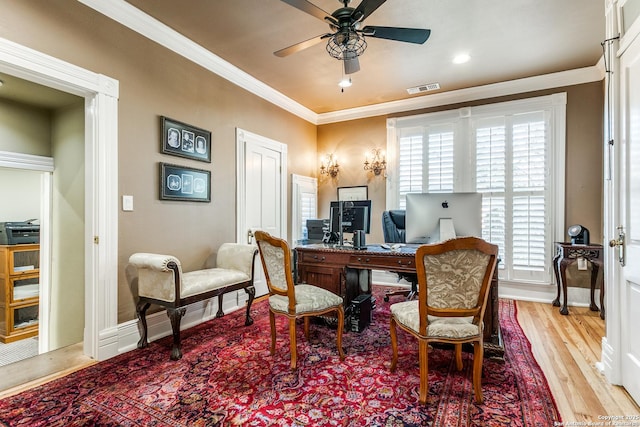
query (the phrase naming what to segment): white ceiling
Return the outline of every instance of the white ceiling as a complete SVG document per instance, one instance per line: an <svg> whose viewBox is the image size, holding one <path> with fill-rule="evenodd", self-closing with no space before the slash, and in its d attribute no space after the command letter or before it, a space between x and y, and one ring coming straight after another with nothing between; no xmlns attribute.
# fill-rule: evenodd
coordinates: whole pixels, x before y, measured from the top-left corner
<svg viewBox="0 0 640 427"><path fill-rule="evenodd" d="M364 21L364 25L373 25L426 28L432 31L429 39L422 45L371 38L367 38L368 48L360 58L361 71L351 75L354 84L342 93L337 84L342 77L341 62L328 56L324 42L284 58L276 57L272 52L331 31L326 23L279 0L125 0L134 6L274 89L316 113L324 113L421 96L408 94L406 88L431 83L439 83L443 92L593 66L597 64L602 54L601 42L604 38L604 0L388 0ZM310 0L313 4L330 13L343 6L338 0ZM468 64L452 65L453 57L464 51L472 57ZM357 7L361 0L354 0L350 7Z"/></svg>

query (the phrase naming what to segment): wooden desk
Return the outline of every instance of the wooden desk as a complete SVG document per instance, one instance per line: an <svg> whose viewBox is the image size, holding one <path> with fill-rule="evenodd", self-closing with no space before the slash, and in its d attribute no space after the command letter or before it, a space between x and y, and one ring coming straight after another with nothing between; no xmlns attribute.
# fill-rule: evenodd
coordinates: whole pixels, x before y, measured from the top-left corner
<svg viewBox="0 0 640 427"><path fill-rule="evenodd" d="M575 262L581 257L591 262L592 266L591 277L591 295L590 309L597 312L599 309L594 300L596 284L599 270L603 268L603 249L602 245L574 245L570 243L560 242L556 242L556 254L553 259L553 264L557 285L557 298L552 302L553 306L561 306L560 300L562 291L563 302L559 313L564 315L568 315L567 302L567 293L566 270L567 266ZM604 277L600 287L600 318L605 319L604 298Z"/></svg>
<svg viewBox="0 0 640 427"><path fill-rule="evenodd" d="M297 282L312 284L331 291L343 297L345 306L349 306L351 300L362 293L371 293L371 270L379 270L399 272L416 273L415 252L418 245L408 245L401 247L399 251L391 251L383 248L379 245L367 245L367 250L356 250L350 247L339 247L335 245L321 244L299 246L295 248L297 261ZM484 317L484 326L485 352L493 356L502 357L504 353L499 322L498 277L498 269L496 268L490 289L490 293Z"/></svg>

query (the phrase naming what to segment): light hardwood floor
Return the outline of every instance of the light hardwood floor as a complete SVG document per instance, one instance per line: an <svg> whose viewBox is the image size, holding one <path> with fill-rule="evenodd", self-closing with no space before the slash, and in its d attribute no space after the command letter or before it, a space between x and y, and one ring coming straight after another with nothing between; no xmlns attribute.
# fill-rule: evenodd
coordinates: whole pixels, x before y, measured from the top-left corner
<svg viewBox="0 0 640 427"><path fill-rule="evenodd" d="M601 339L604 334L604 323L596 312L592 312L587 308L570 307L568 316L560 315L557 308L548 304L518 301L517 308L519 322L531 343L533 353L546 376L558 406L565 425L588 422L595 423L602 421L598 416L615 415L640 415L640 409L621 387L610 385L596 367L601 355ZM0 399L67 374L90 365L96 362L82 355L82 345L76 345L0 368Z"/></svg>
<svg viewBox="0 0 640 427"><path fill-rule="evenodd" d="M604 335L604 321L599 317L599 313L590 311L587 307L569 307L569 316L560 315L558 308L548 304L517 301L518 320L531 344L533 354L545 374L565 425L596 425L603 420L602 416L627 415L640 415L640 409L633 401L622 387L608 384L605 378L596 367L601 358L601 340ZM640 426L637 419L633 425Z"/></svg>

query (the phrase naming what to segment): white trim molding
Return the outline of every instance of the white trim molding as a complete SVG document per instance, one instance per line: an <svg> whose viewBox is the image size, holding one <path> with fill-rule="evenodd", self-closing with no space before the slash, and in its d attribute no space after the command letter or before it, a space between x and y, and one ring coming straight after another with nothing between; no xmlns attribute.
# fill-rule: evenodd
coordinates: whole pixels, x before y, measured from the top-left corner
<svg viewBox="0 0 640 427"><path fill-rule="evenodd" d="M48 172L53 172L54 168L54 162L53 158L49 157L34 155L11 152L0 151L0 167Z"/></svg>

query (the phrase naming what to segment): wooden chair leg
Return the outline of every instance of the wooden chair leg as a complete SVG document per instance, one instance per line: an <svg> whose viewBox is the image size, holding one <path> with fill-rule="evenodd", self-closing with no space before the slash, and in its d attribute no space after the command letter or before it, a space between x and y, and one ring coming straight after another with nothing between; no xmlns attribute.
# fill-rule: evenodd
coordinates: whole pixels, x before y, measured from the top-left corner
<svg viewBox="0 0 640 427"><path fill-rule="evenodd" d="M419 402L425 405L428 401L428 344L425 340L419 339L419 361L420 379Z"/></svg>
<svg viewBox="0 0 640 427"><path fill-rule="evenodd" d="M246 288L244 288L245 291L248 295L248 300L246 310L246 315L245 326L249 326L253 324L254 321L250 315L250 310L255 297L255 288L254 286L250 286Z"/></svg>
<svg viewBox="0 0 640 427"><path fill-rule="evenodd" d="M296 320L294 316L289 319L289 326L290 344L291 362L290 366L292 370L296 369L297 363L296 329Z"/></svg>
<svg viewBox="0 0 640 427"><path fill-rule="evenodd" d="M483 355L484 352L482 340L474 343L474 349L473 378L473 382L475 395L475 399L477 403L483 403L483 397L481 381L482 377Z"/></svg>
<svg viewBox="0 0 640 427"><path fill-rule="evenodd" d="M342 304L337 307L338 320L337 331L337 347L339 355L340 360L342 361L346 358L344 352L342 345L342 336L344 325L344 309Z"/></svg>
<svg viewBox="0 0 640 427"><path fill-rule="evenodd" d="M186 312L186 308L181 308L176 309L172 308L167 308L167 314L170 320L172 326L173 336L173 345L170 358L172 360L179 360L182 356L181 348L181 344L180 329L181 319Z"/></svg>
<svg viewBox="0 0 640 427"><path fill-rule="evenodd" d="M396 322L394 317L391 315L390 326L390 332L392 352L392 358L390 367L390 371L393 372L396 370L398 356L397 339Z"/></svg>
<svg viewBox="0 0 640 427"><path fill-rule="evenodd" d="M150 305L149 303L143 302L138 302L136 309L138 317L140 321L141 327L141 335L140 339L137 344L137 348L141 349L142 348L148 347L148 342L147 338L148 332L148 328L146 318L146 312Z"/></svg>
<svg viewBox="0 0 640 427"><path fill-rule="evenodd" d="M455 344L455 351L456 367L458 371L461 371L463 367L462 356L462 344Z"/></svg>
<svg viewBox="0 0 640 427"><path fill-rule="evenodd" d="M309 341L310 333L310 317L306 316L308 317L304 317L304 335L306 340Z"/></svg>
<svg viewBox="0 0 640 427"><path fill-rule="evenodd" d="M269 311L270 322L271 336L271 345L270 352L272 356L275 354L276 338L276 337L275 314L271 311Z"/></svg>

